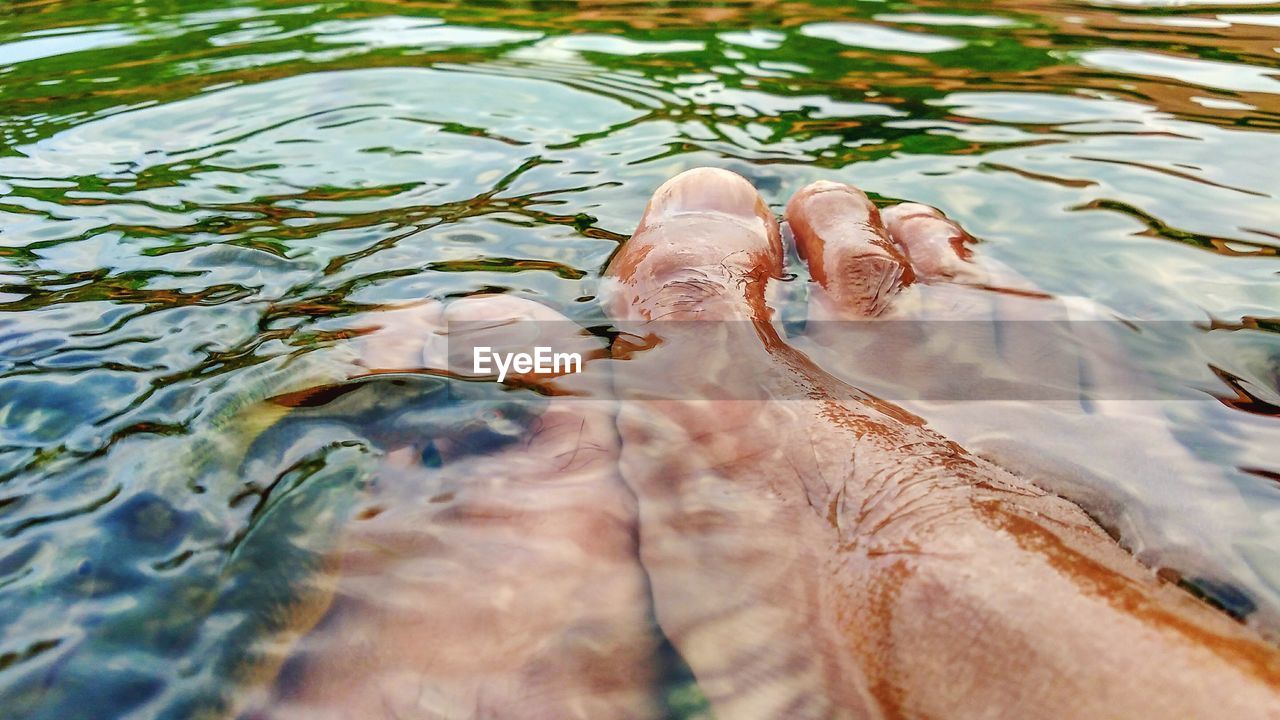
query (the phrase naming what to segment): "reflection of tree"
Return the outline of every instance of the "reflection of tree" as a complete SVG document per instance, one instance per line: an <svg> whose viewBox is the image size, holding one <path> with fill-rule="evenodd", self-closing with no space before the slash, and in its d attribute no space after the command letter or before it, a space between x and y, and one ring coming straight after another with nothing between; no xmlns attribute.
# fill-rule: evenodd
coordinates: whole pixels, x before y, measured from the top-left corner
<svg viewBox="0 0 1280 720"><path fill-rule="evenodd" d="M670 72L700 72L718 63L726 67L782 60L808 69L782 83L744 73L720 76L734 86L745 80L781 95L817 91L859 97L868 90L881 93L878 101L928 113L921 101L953 91L1013 90L1060 93L1064 88L1094 88L1141 99L1199 122L1223 122L1226 116L1243 126L1275 127L1276 95L1247 91L1233 94L1259 111L1209 111L1189 99L1204 90L1176 82L1129 76L1087 69L1062 53L1100 47L1144 50L1265 67L1274 65L1273 43L1264 26L1181 27L1158 24L1171 11L999 0L994 3L915 2L916 12L997 14L1019 20L1016 26L996 28L936 27L897 22L896 26L920 32L941 32L968 42L966 49L927 55L848 48L796 36L796 29L809 22L870 21L878 8L831 2L720 2L691 7L683 3L536 2L477 5L437 1L353 3L335 7L324 16L350 22L387 14L440 18L452 24L530 29L552 35L588 32L648 40L697 40L706 44L706 52L670 57L590 55L591 63L601 69L630 72L669 85ZM89 112L136 100L172 101L192 94L212 83L209 74L183 72L174 67L247 52L265 56L273 52L301 53L302 58L216 73L217 82L255 83L315 70L318 59L325 69L435 63L471 64L502 59L512 46L458 49L406 56L404 48L356 48L349 54L325 58L334 48L306 31L321 18L309 13L271 15L280 32L244 43L211 46L202 40L236 30L242 17L182 25L183 14L201 9L202 2L147 2L145 15L132 3L18 3L6 28L11 34L45 26L46 17L87 25L115 22L137 29L150 38L130 46L56 56L21 65L5 79L5 92L14 113L37 112L54 100L62 111ZM788 40L776 51L732 46L741 60L731 64L722 57L729 46L716 37L724 30L755 27L787 32ZM56 77L72 82L105 74L121 78L107 86L82 85L69 96L22 80ZM1195 12L1177 11L1175 20L1214 21Z"/></svg>
<svg viewBox="0 0 1280 720"><path fill-rule="evenodd" d="M1165 56L1234 63L1255 68L1277 67L1275 55L1276 35L1275 26L1245 24L1218 19L1225 9L1234 14L1268 11L1264 8L1224 6L1208 9L1192 7L1092 6L1084 3L1024 2L1020 0L997 0L972 7L978 12L1027 18L1030 25L1010 31L1021 47L1054 51L1061 60L1040 68L1028 68L1021 77L1004 77L1007 87L1040 92L1060 92L1065 89L1095 89L1120 97L1134 99L1193 122L1273 131L1280 126L1280 94L1209 89L1172 79L1095 70L1081 65L1072 53L1100 48L1142 51ZM1190 98L1207 95L1224 95L1257 108L1207 108ZM955 4L938 0L925 0L913 4L923 10L954 11Z"/></svg>

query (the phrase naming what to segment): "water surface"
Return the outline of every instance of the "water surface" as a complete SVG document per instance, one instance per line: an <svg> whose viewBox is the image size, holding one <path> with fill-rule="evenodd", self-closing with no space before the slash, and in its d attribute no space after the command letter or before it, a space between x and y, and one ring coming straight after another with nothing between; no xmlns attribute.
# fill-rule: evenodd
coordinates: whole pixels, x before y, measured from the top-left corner
<svg viewBox="0 0 1280 720"><path fill-rule="evenodd" d="M1181 472L1110 478L1113 496L1152 507L1153 526L1121 539L1137 550L1197 537L1220 575L1195 587L1242 617L1280 608L1280 258L1280 6L1251 0L1046 2L643 3L243 2L18 0L0 12L0 704L31 717L175 717L213 706L266 622L258 610L289 601L289 586L270 573L303 573L369 460L361 440L331 429L246 469L210 437L229 408L261 396L274 373L329 345L371 308L390 302L500 290L541 301L586 324L600 324L599 273L659 182L694 165L726 166L750 178L779 212L791 192L819 177L857 183L878 199L937 204L985 242L980 249L1052 294L1087 297L1130 319L1199 322L1215 328L1167 365L1199 399L1158 408L1185 456ZM1142 466L1144 447L1135 441L1128 460Z"/></svg>

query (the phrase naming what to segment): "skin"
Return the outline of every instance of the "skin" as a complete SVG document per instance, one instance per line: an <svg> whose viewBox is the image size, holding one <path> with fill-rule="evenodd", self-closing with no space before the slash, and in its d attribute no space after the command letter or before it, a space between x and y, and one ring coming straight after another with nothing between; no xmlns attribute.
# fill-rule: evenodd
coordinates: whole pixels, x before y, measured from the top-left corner
<svg viewBox="0 0 1280 720"><path fill-rule="evenodd" d="M979 458L927 428L921 419L835 379L778 337L765 300L768 281L782 274L783 245L777 223L749 182L731 173L703 168L682 174L658 189L634 235L611 260L608 308L623 336L611 361L590 362L583 376L521 379L558 393L533 440L488 458L444 458L450 497L440 507L422 501L429 475L414 466L412 449L387 458L399 484L382 511L345 539L334 612L302 645L306 662L277 700L277 716L346 717L657 717L651 617L689 665L718 718L1027 717L1280 717L1280 653L1249 630L1162 581L1117 546L1081 509ZM799 192L786 209L798 249L825 290L822 311L850 318L884 315L924 287L988 286L993 281L971 263L965 234L936 210L912 204L881 213L851 186L820 182ZM436 332L455 305L409 308L364 340L366 364L383 369L423 367L422 331ZM459 309L496 321L553 317L535 304L510 298L478 298ZM565 397L564 393L616 397L617 404Z"/></svg>
<svg viewBox="0 0 1280 720"><path fill-rule="evenodd" d="M253 717L360 720L371 718L526 718L542 720L573 718L652 718L658 714L655 683L657 636L651 617L647 579L637 561L635 503L616 472L619 447L612 404L554 399L519 441L490 452L470 453L453 441L435 439L439 468L422 467L422 444L389 449L371 497L357 510L333 560L333 573L316 579L333 596L325 619L292 650L291 667L266 699L258 699ZM421 370L427 355L451 322L478 330L449 340L458 346L482 344L500 348L516 323L529 322L557 334L569 327L555 311L515 298L487 297L456 302L446 308L435 302L398 308L384 314L381 327L360 341L365 366L376 371ZM587 355L598 348L579 333L525 340ZM588 385L563 383L562 392L589 392Z"/></svg>

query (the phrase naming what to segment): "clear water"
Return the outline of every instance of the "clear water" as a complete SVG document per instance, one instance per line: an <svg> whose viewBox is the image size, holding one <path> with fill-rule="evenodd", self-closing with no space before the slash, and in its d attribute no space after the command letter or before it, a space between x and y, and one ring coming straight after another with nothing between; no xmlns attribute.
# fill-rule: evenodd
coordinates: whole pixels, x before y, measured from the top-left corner
<svg viewBox="0 0 1280 720"><path fill-rule="evenodd" d="M585 323L601 319L594 302L602 267L661 180L697 164L726 167L748 176L779 211L792 191L819 177L857 183L876 197L937 204L986 242L981 250L1055 295L1088 297L1129 318L1216 321L1193 356L1169 359L1200 400L1163 409L1186 464L1137 484L1114 476L1114 494L1152 518L1122 539L1136 550L1196 537L1221 576L1199 588L1241 614L1280 607L1280 204L1280 5L1244 0L1182 0L662 4L564 3L86 1L17 0L0 9L0 706L29 718L178 717L218 705L256 638L286 624L294 577L305 576L368 458L337 430L300 439L290 455L242 458L211 437L226 409L263 394L273 372L329 344L368 309L387 302L499 290L542 301ZM1093 455L1069 436L1040 441L1088 466ZM967 424L937 407L936 423L961 437ZM1125 456L1142 476L1144 445L1134 440Z"/></svg>

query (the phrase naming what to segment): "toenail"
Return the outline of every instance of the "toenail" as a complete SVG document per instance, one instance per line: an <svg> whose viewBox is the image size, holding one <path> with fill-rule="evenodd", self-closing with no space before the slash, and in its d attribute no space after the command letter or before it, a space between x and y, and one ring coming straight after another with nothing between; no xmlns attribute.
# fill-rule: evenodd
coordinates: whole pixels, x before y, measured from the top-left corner
<svg viewBox="0 0 1280 720"><path fill-rule="evenodd" d="M663 184L655 193L646 214L649 219L659 219L692 212L714 212L746 219L757 219L768 212L756 190L745 178L730 171L713 168L697 168L680 174Z"/></svg>

